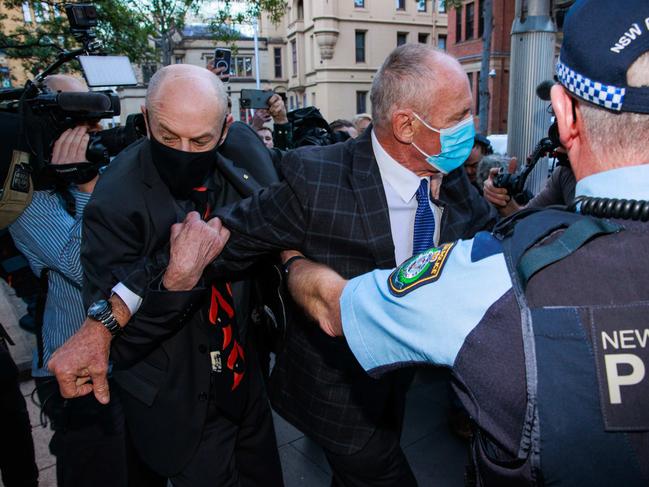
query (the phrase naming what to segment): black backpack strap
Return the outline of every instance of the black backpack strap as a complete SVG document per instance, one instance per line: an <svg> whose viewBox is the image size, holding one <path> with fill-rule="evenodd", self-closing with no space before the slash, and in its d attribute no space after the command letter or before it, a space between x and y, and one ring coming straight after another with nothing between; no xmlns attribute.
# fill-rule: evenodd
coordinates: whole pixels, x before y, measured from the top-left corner
<svg viewBox="0 0 649 487"><path fill-rule="evenodd" d="M572 223L562 235L547 245L531 248L522 255L517 266L518 273L524 289L529 279L540 270L570 255L594 237L614 233L621 231L622 227L606 220L587 218L583 218Z"/></svg>

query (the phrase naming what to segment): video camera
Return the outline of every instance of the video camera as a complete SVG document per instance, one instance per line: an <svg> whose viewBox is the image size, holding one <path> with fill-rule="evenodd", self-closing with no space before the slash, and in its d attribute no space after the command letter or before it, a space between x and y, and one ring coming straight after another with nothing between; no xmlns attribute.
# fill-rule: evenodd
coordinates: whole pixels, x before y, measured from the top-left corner
<svg viewBox="0 0 649 487"><path fill-rule="evenodd" d="M43 81L66 63L75 60L80 60L83 73L90 87L133 85L137 83L130 63L125 56L108 56L98 55L103 43L96 39L97 13L96 6L89 4L76 4L64 6L72 34L82 47L71 51L61 50L54 62L32 80L28 81L23 88L0 90L0 185L4 184L0 190L0 229L19 216L13 209L10 217L5 218L3 207L7 199L14 200L15 208L26 207L30 200L32 188L47 189L55 185L57 178L74 182L75 171L82 170L80 163L65 169L49 165L53 144L64 131L85 122L95 122L121 115L119 97L112 91L74 92L50 92ZM86 158L96 169L109 163L110 158L145 134L143 117L139 114L128 117L126 126L91 133ZM30 191L25 191L25 180Z"/></svg>
<svg viewBox="0 0 649 487"><path fill-rule="evenodd" d="M505 188L510 196L514 198L519 204L526 204L525 189L525 184L528 177L540 159L545 156L555 151L558 147L550 137L544 137L536 145L532 153L528 158L526 164L521 172L517 174L511 174L507 172L505 168L501 168L493 183L495 187L501 188Z"/></svg>
<svg viewBox="0 0 649 487"><path fill-rule="evenodd" d="M528 157L525 165L519 173L509 174L505 168L501 168L493 183L495 187L501 188L505 188L510 196L516 200L518 204L526 204L529 199L525 190L525 186L527 179L538 162L542 158L549 155L556 157L561 158L560 154L555 152L561 145L559 136L558 125L551 105L548 105L548 111L552 118L552 122L548 130L548 135L540 140L535 147L532 153ZM537 95L543 100L548 101L550 98L550 89L554 83L550 81L545 81L540 83L536 90Z"/></svg>

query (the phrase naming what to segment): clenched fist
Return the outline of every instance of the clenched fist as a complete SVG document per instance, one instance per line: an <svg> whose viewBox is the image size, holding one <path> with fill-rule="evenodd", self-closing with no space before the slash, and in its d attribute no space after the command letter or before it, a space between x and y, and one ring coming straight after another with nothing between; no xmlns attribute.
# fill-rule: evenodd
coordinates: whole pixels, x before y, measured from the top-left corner
<svg viewBox="0 0 649 487"><path fill-rule="evenodd" d="M175 224L171 227L170 248L170 261L163 278L163 286L170 291L184 291L193 289L198 282L205 268L220 254L230 235L229 230L222 226L221 222L217 217L206 222L201 220L197 212L190 212L182 223Z"/></svg>

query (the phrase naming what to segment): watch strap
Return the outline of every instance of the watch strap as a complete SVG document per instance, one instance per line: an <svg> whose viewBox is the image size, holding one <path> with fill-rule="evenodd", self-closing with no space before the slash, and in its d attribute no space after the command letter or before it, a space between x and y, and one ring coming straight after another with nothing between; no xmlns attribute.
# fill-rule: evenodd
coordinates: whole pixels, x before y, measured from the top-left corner
<svg viewBox="0 0 649 487"><path fill-rule="evenodd" d="M291 257L284 263L282 267L285 275L288 275L290 267L296 260L305 259L306 259L306 257L302 255L296 255Z"/></svg>

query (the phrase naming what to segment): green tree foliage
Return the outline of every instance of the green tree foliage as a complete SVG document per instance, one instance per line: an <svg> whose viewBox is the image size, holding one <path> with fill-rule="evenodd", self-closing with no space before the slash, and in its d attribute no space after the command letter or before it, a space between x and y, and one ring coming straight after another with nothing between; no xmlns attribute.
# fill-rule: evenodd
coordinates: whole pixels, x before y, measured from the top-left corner
<svg viewBox="0 0 649 487"><path fill-rule="evenodd" d="M233 8L235 4L241 6L242 2L235 0L221 0L220 7L216 13L209 21L211 29L214 34L216 39L223 42L232 44L239 38L239 34L235 27L238 25L249 25L263 13L267 13L272 23L278 24L286 13L287 3L285 0L249 0L244 2L244 8Z"/></svg>
<svg viewBox="0 0 649 487"><path fill-rule="evenodd" d="M97 6L98 18L97 37L104 42L104 53L127 55L134 64L142 64L150 62L160 62L164 65L170 64L174 45L175 33L182 31L187 13L197 13L204 4L206 0L94 0L93 4ZM65 0L28 1L33 10L32 22L24 22L22 15L23 0L0 0L8 13L0 17L0 47L8 57L22 59L26 70L35 74L53 61L61 48L68 49L79 47L78 43L70 33L68 21L64 11ZM279 22L286 9L286 2L282 0L244 0L245 9L233 15L233 0L221 0L216 16L210 20L211 26L243 23L248 23L263 12L268 12L273 22ZM215 38L228 40L233 29L213 28ZM17 21L13 30L9 30L9 16L15 16ZM62 70L76 69L74 65L70 64Z"/></svg>
<svg viewBox="0 0 649 487"><path fill-rule="evenodd" d="M80 47L70 32L69 25L64 9L65 2L54 0L38 2L30 2L32 9L32 22L24 22L22 11L23 2L19 0L2 0L3 5L9 12L4 19L0 19L0 44L8 57L22 59L26 70L34 74L40 71L54 60L60 48L68 49ZM103 41L105 53L117 53L127 55L133 62L140 63L152 58L155 54L149 43L152 30L145 19L121 0L96 0L98 18L97 37ZM10 31L8 27L10 16L17 17L16 27ZM68 65L65 69L74 69L75 65Z"/></svg>

